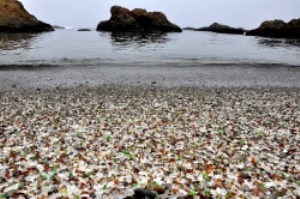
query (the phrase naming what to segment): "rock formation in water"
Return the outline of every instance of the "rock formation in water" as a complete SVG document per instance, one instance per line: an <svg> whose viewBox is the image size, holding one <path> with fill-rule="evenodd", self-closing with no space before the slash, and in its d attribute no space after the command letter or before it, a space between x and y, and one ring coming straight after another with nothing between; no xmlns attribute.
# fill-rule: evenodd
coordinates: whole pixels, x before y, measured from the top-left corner
<svg viewBox="0 0 300 199"><path fill-rule="evenodd" d="M209 31L218 33L235 34L244 34L245 30L241 28L233 28L229 26L216 23L215 23L211 24L211 25L207 27L203 27L195 30L198 31Z"/></svg>
<svg viewBox="0 0 300 199"><path fill-rule="evenodd" d="M87 28L82 28L78 29L78 31L91 31L91 29Z"/></svg>
<svg viewBox="0 0 300 199"><path fill-rule="evenodd" d="M35 32L52 31L54 30L51 25L50 25L38 20L36 17L28 13L25 9L21 2L20 2L16 0L0 0L0 32Z"/></svg>
<svg viewBox="0 0 300 199"><path fill-rule="evenodd" d="M192 27L186 27L182 28L182 30L196 30L196 28Z"/></svg>
<svg viewBox="0 0 300 199"><path fill-rule="evenodd" d="M246 33L246 35L255 36L269 37L280 38L300 38L300 18L298 19L294 19L287 23L282 20L277 20L264 21L257 29L251 30Z"/></svg>
<svg viewBox="0 0 300 199"><path fill-rule="evenodd" d="M140 32L144 33L161 32L182 32L181 28L176 25L172 24L163 13L159 12L148 12L144 9L136 8L131 11L126 8L119 6L112 6L110 12L111 12L111 16L109 20L103 21L98 24L97 29L99 31L122 32Z"/></svg>

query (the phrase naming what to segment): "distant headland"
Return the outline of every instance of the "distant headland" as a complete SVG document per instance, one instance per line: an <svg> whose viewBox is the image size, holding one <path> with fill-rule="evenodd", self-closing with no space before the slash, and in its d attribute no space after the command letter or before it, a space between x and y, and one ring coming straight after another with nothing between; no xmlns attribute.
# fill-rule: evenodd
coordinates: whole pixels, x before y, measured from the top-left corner
<svg viewBox="0 0 300 199"><path fill-rule="evenodd" d="M54 25L51 26L55 29L66 29L64 26Z"/></svg>
<svg viewBox="0 0 300 199"><path fill-rule="evenodd" d="M293 19L287 23L282 20L274 19L276 20L268 20L263 22L258 28L251 30L248 31L242 28L234 28L229 26L216 23L213 23L212 25L200 28L190 27L183 28L183 30L200 31L208 31L217 33L230 34L244 34L247 36L257 36L275 38L285 38L300 39L300 18L298 19Z"/></svg>
<svg viewBox="0 0 300 199"><path fill-rule="evenodd" d="M244 34L245 30L242 28L235 28L225 25L223 25L218 23L215 23L211 24L211 25L207 27L203 27L198 29L193 29L196 31L209 31L219 33L236 34Z"/></svg>

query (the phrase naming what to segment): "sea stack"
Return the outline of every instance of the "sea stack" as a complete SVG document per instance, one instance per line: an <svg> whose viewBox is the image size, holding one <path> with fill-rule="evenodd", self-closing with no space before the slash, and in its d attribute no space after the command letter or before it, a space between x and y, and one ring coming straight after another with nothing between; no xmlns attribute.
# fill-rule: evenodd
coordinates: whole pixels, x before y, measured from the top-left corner
<svg viewBox="0 0 300 199"><path fill-rule="evenodd" d="M110 11L111 15L110 19L105 21L100 22L97 27L97 31L123 32L135 32L139 33L140 32L144 33L163 32L180 32L182 31L180 27L172 23L167 19L166 15L161 12L148 12L144 9L139 8L133 9L131 12L129 9L119 6L113 6Z"/></svg>
<svg viewBox="0 0 300 199"><path fill-rule="evenodd" d="M223 25L218 23L215 23L211 24L211 25L207 27L203 27L195 30L198 31L209 31L217 33L234 34L244 34L245 30L241 28L235 28L225 25Z"/></svg>
<svg viewBox="0 0 300 199"><path fill-rule="evenodd" d="M20 2L16 0L0 0L0 32L35 32L54 31L53 27L50 25L39 20L34 16L27 12L21 2Z"/></svg>
<svg viewBox="0 0 300 199"><path fill-rule="evenodd" d="M276 38L295 38L299 39L300 37L300 18L298 19L294 19L287 23L282 20L277 20L279 19L274 20L264 21L257 29L251 30L246 33L246 35L253 36L271 37Z"/></svg>

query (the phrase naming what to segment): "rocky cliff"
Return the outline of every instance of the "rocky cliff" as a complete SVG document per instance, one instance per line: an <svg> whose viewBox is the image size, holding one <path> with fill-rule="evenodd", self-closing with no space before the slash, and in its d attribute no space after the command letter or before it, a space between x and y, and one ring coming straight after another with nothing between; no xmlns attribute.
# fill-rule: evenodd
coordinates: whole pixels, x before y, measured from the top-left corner
<svg viewBox="0 0 300 199"><path fill-rule="evenodd" d="M20 2L16 0L0 0L0 32L35 32L52 31L54 30L51 25L50 25L38 20L36 17L28 13L25 9L21 2Z"/></svg>

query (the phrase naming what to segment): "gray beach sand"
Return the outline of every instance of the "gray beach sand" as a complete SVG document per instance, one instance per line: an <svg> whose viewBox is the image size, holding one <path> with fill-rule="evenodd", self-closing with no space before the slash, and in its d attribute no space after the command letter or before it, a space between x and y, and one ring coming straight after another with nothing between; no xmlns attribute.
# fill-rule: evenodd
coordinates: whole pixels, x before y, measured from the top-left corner
<svg viewBox="0 0 300 199"><path fill-rule="evenodd" d="M292 87L300 87L300 67L277 66L255 65L245 65L245 67L224 65L217 66L211 65L204 65L200 67L181 67L180 63L177 67L170 67L177 64L171 62L160 68L156 62L156 68L143 62L142 67L137 63L130 63L130 66L125 63L115 63L111 62L97 66L71 66L39 65L35 66L29 65L21 67L19 66L0 66L0 91L4 91L18 88L28 90L39 88L43 89L59 87L62 88L70 88L80 86L92 86L90 87L105 85L129 85L140 86L153 85L168 87L193 86L222 87L250 87L259 86Z"/></svg>
<svg viewBox="0 0 300 199"><path fill-rule="evenodd" d="M149 189L158 194L159 198L244 198L300 198L300 81L300 69L296 67L264 67L213 67L209 66L200 68L162 67L153 68L129 66L60 68L52 66L32 69L1 69L0 74L1 87L0 104L0 191L4 197L55 198L62 197L77 198L81 197L94 198L130 198L137 187Z"/></svg>

